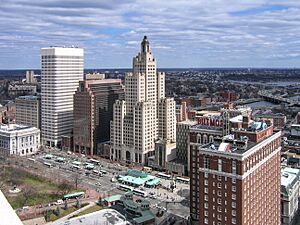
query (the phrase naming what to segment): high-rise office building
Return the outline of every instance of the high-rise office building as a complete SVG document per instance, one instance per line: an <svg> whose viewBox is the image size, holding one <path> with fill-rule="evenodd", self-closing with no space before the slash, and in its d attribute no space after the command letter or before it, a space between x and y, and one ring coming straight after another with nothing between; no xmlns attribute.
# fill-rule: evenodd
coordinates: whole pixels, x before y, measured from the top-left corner
<svg viewBox="0 0 300 225"><path fill-rule="evenodd" d="M137 56L133 58L133 72L126 75L125 80L125 101L117 101L114 107L114 118L111 124L111 159L129 162L148 164L148 158L154 155L155 146L155 142L159 140L164 140L164 143L176 142L176 127L175 104L173 99L165 97L165 73L157 73L156 65L156 61L151 51L149 42L146 35L141 44L141 51Z"/></svg>
<svg viewBox="0 0 300 225"><path fill-rule="evenodd" d="M231 134L218 139L217 137L211 142L205 145L197 143L197 134L191 133L190 139L190 152L191 156L190 169L190 197L191 217L198 224L203 225L207 224L214 225L237 225L280 224L280 161L281 139L281 132L273 133L273 125L265 122L253 122L248 124L244 123L243 128L234 130Z"/></svg>
<svg viewBox="0 0 300 225"><path fill-rule="evenodd" d="M42 137L43 143L48 146L53 146L60 147L62 136L66 135L70 135L73 127L73 96L79 85L79 81L83 79L83 70L84 66L83 49L74 47L70 48L60 47L41 48L41 91Z"/></svg>
<svg viewBox="0 0 300 225"><path fill-rule="evenodd" d="M41 127L41 117L40 108L41 104L40 101L40 96L21 96L15 99L16 106L16 123L19 124L25 125L38 128L40 129Z"/></svg>
<svg viewBox="0 0 300 225"><path fill-rule="evenodd" d="M124 90L120 79L90 79L88 80L80 81L78 89L74 95L74 126L73 130L74 150L76 152L81 152L82 154L93 155L97 153L97 144L110 140L110 122L113 118L113 105L116 100L124 100Z"/></svg>

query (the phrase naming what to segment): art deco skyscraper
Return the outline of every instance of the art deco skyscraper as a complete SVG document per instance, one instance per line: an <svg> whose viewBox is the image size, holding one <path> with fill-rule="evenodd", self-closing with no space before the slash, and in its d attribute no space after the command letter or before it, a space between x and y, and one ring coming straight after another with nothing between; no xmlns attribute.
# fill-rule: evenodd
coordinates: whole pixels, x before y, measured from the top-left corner
<svg viewBox="0 0 300 225"><path fill-rule="evenodd" d="M174 143L176 139L176 132L175 103L173 99L165 98L165 73L157 73L156 65L156 61L151 51L149 42L146 35L141 44L141 50L136 57L133 58L133 72L126 75L125 80L125 101L117 101L114 107L114 118L111 124L111 159L115 160L138 163L147 164L148 158L154 154L155 142L160 139L167 140Z"/></svg>
<svg viewBox="0 0 300 225"><path fill-rule="evenodd" d="M79 85L79 81L83 79L83 61L84 63L83 54L83 49L79 48L49 47L51 48L41 48L41 97L42 127L41 125L43 143L48 146L60 146L62 136L71 134L73 123L73 96Z"/></svg>

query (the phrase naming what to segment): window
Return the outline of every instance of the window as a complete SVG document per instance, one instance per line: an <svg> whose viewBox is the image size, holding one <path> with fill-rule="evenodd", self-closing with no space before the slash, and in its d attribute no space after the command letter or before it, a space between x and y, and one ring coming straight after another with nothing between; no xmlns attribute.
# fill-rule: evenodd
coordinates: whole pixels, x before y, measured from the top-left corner
<svg viewBox="0 0 300 225"><path fill-rule="evenodd" d="M232 173L235 174L236 174L236 162L234 159L232 162Z"/></svg>
<svg viewBox="0 0 300 225"><path fill-rule="evenodd" d="M232 199L235 200L236 200L236 194L232 194Z"/></svg>
<svg viewBox="0 0 300 225"><path fill-rule="evenodd" d="M232 191L235 192L236 192L236 186L232 186Z"/></svg>
<svg viewBox="0 0 300 225"><path fill-rule="evenodd" d="M222 159L218 159L218 171L221 172L222 172Z"/></svg>
<svg viewBox="0 0 300 225"><path fill-rule="evenodd" d="M204 203L204 208L207 209L208 209L208 203Z"/></svg>
<svg viewBox="0 0 300 225"><path fill-rule="evenodd" d="M208 156L204 156L204 168L210 169L209 168L209 157Z"/></svg>
<svg viewBox="0 0 300 225"><path fill-rule="evenodd" d="M207 201L208 201L208 195L204 195L204 200Z"/></svg>

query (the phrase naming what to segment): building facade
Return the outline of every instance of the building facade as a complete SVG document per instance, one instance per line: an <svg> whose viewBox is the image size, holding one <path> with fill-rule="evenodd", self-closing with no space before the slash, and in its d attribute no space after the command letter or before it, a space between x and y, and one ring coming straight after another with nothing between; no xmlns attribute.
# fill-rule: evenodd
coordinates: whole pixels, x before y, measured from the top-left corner
<svg viewBox="0 0 300 225"><path fill-rule="evenodd" d="M291 225L294 223L298 213L299 209L300 179L300 171L299 169L291 168L287 168L289 167L282 169L281 174L281 224L284 225Z"/></svg>
<svg viewBox="0 0 300 225"><path fill-rule="evenodd" d="M4 124L0 126L0 154L5 156L14 155L26 156L29 155L36 153L39 149L40 145L40 131L38 128L21 125L15 124L4 125Z"/></svg>
<svg viewBox="0 0 300 225"><path fill-rule="evenodd" d="M74 146L73 151L83 153L81 154L93 155L97 153L97 145L102 142L110 141L110 122L113 118L113 105L116 100L124 100L124 89L120 79L93 79L89 80L80 81L78 89L74 95L74 126L73 130Z"/></svg>
<svg viewBox="0 0 300 225"><path fill-rule="evenodd" d="M175 100L165 97L165 73L157 73L156 65L156 61L151 51L149 42L146 35L141 44L141 51L137 56L133 58L133 72L126 75L125 80L125 101L117 101L114 107L114 116L111 125L111 159L115 160L144 164L148 164L148 158L155 154L155 142L159 140L165 140L165 143L174 143L176 138L176 131L175 125L176 121L175 112Z"/></svg>
<svg viewBox="0 0 300 225"><path fill-rule="evenodd" d="M60 147L61 145L62 136L66 135L70 135L73 127L73 96L79 85L79 81L83 79L83 49L77 48L49 47L51 48L41 48L41 110L42 116L41 120L42 128L42 139L44 145L56 147Z"/></svg>
<svg viewBox="0 0 300 225"><path fill-rule="evenodd" d="M16 106L16 123L28 126L36 127L40 129L41 127L41 115L40 111L41 103L40 96L21 96L17 98L16 98L15 102Z"/></svg>
<svg viewBox="0 0 300 225"><path fill-rule="evenodd" d="M260 127L255 123L240 134L236 130L235 135L228 135L205 145L197 144L197 135L191 135L191 150L190 177L191 181L190 186L190 196L191 218L198 224L203 225L207 224L212 225L246 225L269 224L280 225L280 168L281 132L273 133L273 129L272 125L265 126L262 122Z"/></svg>

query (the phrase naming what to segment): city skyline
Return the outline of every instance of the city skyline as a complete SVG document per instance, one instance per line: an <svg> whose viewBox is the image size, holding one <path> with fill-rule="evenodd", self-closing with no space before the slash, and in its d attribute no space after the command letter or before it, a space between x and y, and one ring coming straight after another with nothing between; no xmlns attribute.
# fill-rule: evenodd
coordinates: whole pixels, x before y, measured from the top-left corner
<svg viewBox="0 0 300 225"><path fill-rule="evenodd" d="M65 1L47 0L40 3L26 0L13 0L1 3L0 42L0 69L8 69L39 68L40 54L40 48L50 46L69 46L74 45L85 49L86 68L131 68L131 57L138 49L138 44L142 36L147 35L151 40L159 62L158 68L203 67L299 67L300 50L300 42L298 41L300 34L299 24L300 4L295 1L287 1L283 2L276 0L271 2L266 0L245 1L241 3L235 0L225 1L218 0L212 1L178 1L170 3L158 1L145 1L141 2L128 0L120 3L116 1L104 2L87 1L83 2L75 0Z"/></svg>

